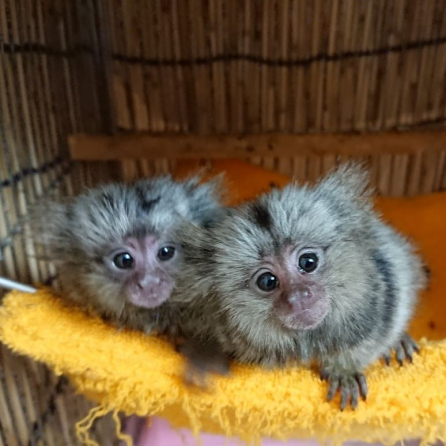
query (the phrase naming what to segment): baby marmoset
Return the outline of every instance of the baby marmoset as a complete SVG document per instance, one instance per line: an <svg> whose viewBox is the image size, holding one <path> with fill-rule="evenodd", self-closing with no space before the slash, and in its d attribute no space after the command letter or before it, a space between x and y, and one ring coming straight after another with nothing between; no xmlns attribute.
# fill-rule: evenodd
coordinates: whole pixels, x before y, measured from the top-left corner
<svg viewBox="0 0 446 446"><path fill-rule="evenodd" d="M169 324L169 316L177 311L164 305L174 289L173 275L181 265L182 253L180 246L171 239L171 232L185 220L198 225L206 225L220 213L221 178L216 178L204 184L199 184L199 176L178 183L166 176L150 179L140 180L132 184L111 184L87 191L79 196L61 201L50 201L36 208L32 221L33 231L37 242L45 248L46 258L56 264L61 288L61 295L82 308L90 310L118 325L148 331L152 329L164 330L163 324Z"/></svg>
<svg viewBox="0 0 446 446"><path fill-rule="evenodd" d="M186 227L182 233L185 258L176 299L193 299L196 310L190 317L190 332L218 342L225 354L243 362L277 367L293 360L306 364L315 362L320 366L321 376L329 382L328 401L340 390L342 410L349 403L356 408L361 395L365 398L368 388L362 370L371 363L396 348L399 360L402 353L409 359L417 347L405 331L414 310L418 292L424 285L426 279L422 264L410 243L380 219L373 209L367 182L367 174L357 165L343 165L312 187L301 187L291 184L281 190L274 190L249 203L228 210L225 217L210 228ZM180 296L183 289L189 296Z"/></svg>

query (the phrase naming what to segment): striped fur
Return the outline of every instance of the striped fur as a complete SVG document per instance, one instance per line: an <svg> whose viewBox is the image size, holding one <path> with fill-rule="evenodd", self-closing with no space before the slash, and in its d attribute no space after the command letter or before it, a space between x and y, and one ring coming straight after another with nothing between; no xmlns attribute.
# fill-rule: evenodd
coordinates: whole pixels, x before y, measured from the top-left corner
<svg viewBox="0 0 446 446"><path fill-rule="evenodd" d="M281 190L276 189L251 202L229 210L223 219L208 229L186 226L179 232L184 248L184 267L178 280L178 289L172 299L179 302L191 300L190 314L183 318L185 329L194 334L218 340L225 353L243 362L274 366L281 365L294 360L305 363L316 362L329 373L356 373L385 353L399 342L414 311L418 292L426 283L421 261L408 241L383 222L373 209L367 182L367 174L357 165L343 165L313 187L302 187L292 184ZM329 299L329 312L316 328L308 330L290 330L277 319L271 298L255 294L249 284L252 274L265 258L276 258L286 247L295 245L324 249L325 254L324 263L316 273L317 280L325 289Z"/></svg>

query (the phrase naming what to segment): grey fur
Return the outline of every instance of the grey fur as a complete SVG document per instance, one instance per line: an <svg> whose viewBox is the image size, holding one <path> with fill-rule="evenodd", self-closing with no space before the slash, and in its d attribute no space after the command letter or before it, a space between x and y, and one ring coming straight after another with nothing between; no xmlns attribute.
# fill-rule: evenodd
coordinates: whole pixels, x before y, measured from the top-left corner
<svg viewBox="0 0 446 446"><path fill-rule="evenodd" d="M46 258L57 265L62 296L86 310L91 310L118 325L149 331L154 328L162 331L178 317L178 310L165 305L152 309L141 308L126 301L122 292L122 283L113 279L101 261L109 246L129 236L140 237L151 233L166 241L170 241L172 231L184 222L190 222L197 225L208 225L221 213L222 177L217 177L207 183L199 184L199 176L193 177L181 183L175 181L169 176L140 180L132 184L111 184L86 191L77 197L58 202L54 201L46 202L35 209L31 220L34 237L44 248Z"/></svg>
<svg viewBox="0 0 446 446"><path fill-rule="evenodd" d="M208 229L186 226L179 232L184 246L184 267L177 282L179 290L171 299L181 302L190 300L189 316L182 319L187 332L208 339L217 339L225 354L244 362L277 367L294 360L306 364L317 362L321 368L321 375L331 382L331 393L339 387L342 395L341 408L345 407L350 397L352 406L356 406L359 392L365 397L366 387L362 372L365 367L400 344L416 304L418 291L425 286L426 279L421 261L408 241L385 223L373 209L367 174L359 165L343 165L313 187L302 187L292 184L281 190L273 190L254 201L228 211L224 218ZM316 273L329 298L329 312L315 329L293 330L285 327L275 315L271 300L256 294L249 287L250 276L265 257L277 255L281 248L295 244L322 249L325 253L324 263Z"/></svg>

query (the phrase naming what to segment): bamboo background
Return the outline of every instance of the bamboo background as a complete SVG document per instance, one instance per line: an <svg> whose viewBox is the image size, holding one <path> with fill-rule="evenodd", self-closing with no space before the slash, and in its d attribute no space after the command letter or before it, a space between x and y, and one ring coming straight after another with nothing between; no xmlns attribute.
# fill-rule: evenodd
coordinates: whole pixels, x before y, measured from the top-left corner
<svg viewBox="0 0 446 446"><path fill-rule="evenodd" d="M26 218L30 205L47 197L71 194L102 181L170 171L176 161L167 159L85 163L69 161L67 136L76 133L112 133L144 130L160 134L185 133L200 135L275 132L307 133L330 132L372 132L381 130L446 127L446 0L211 0L69 0L0 0L0 274L26 283L51 281L56 271L50 265L35 260L32 239L19 236L26 231ZM72 425L86 414L89 404L40 365L12 354L0 345L0 446L33 444L64 445L76 444ZM446 189L445 152L408 155L383 154L369 159L374 183L382 194L409 195ZM342 159L334 156L296 157L248 159L253 163L292 175L302 180L313 180ZM96 436L105 444L111 430L107 422L97 428Z"/></svg>
<svg viewBox="0 0 446 446"><path fill-rule="evenodd" d="M31 205L50 196L70 195L102 178L104 171L109 178L108 166L75 164L68 159L67 135L77 131L95 132L105 130L102 114L90 107L89 102L98 92L94 54L79 54L73 49L90 39L91 28L81 26L82 17L87 13L85 2L68 2L61 7L62 2L0 0L0 274L25 283L50 283L55 272L51 265L36 260L32 240L20 236L26 230L26 216ZM71 388L41 365L14 355L0 344L0 446L31 445L77 445L73 425L86 415L91 405L83 398L75 395ZM98 424L93 435L104 445L113 432L107 420Z"/></svg>
<svg viewBox="0 0 446 446"><path fill-rule="evenodd" d="M103 16L107 18L104 32L108 37L105 52L110 90L113 130L147 130L153 132L184 132L198 134L222 133L371 131L445 126L446 113L446 5L444 1L377 0L253 1L184 1L150 2L126 1L109 3ZM371 160L373 181L381 193L395 195L425 193L446 188L445 153L421 155L384 155ZM313 180L332 167L337 161L334 157L310 158L296 156L291 158L252 158L250 162L295 176L300 180ZM156 161L127 161L122 163L126 179L172 169L172 160L161 159Z"/></svg>

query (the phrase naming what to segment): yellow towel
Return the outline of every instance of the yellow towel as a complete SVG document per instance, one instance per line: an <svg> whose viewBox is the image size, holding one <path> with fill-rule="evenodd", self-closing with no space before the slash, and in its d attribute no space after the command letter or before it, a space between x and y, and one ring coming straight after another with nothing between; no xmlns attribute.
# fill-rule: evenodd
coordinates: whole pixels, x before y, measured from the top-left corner
<svg viewBox="0 0 446 446"><path fill-rule="evenodd" d="M98 319L90 318L53 297L50 290L42 288L34 296L13 291L6 297L0 310L0 339L15 351L46 363L58 373L67 375L78 390L99 403L101 408L90 416L100 415L110 410L120 410L141 415L154 414L167 418L174 426L235 436L249 442L268 436L283 439L295 437L340 441L350 439L392 442L405 438L421 437L425 441L446 440L446 340L446 309L443 304L446 287L446 193L410 199L380 199L377 204L387 219L417 241L432 270L432 286L423 296L417 317L410 330L416 338L427 337L421 342L422 350L411 365L400 368L394 362L389 369L381 363L374 364L366 371L369 387L369 398L355 411L339 412L338 401L325 403L327 387L313 371L295 367L274 371L234 364L231 377L218 377L213 380L212 390L205 392L186 387L181 380L184 361L165 341L134 332L117 330ZM215 171L227 170L232 194L236 201L248 198L269 187L271 182L281 185L289 181L286 177L238 162L222 161L214 163ZM191 163L181 165L177 173L181 176L195 166Z"/></svg>

